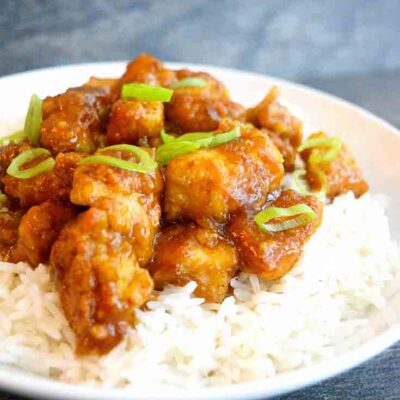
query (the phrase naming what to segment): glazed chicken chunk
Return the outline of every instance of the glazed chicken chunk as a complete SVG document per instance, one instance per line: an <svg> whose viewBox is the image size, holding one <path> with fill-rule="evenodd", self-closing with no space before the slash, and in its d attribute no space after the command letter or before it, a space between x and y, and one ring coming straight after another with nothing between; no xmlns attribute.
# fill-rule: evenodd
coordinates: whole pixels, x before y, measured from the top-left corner
<svg viewBox="0 0 400 400"><path fill-rule="evenodd" d="M304 245L320 225L322 218L322 211L323 207L322 203L312 196L303 196L292 190L286 190L281 193L280 197L269 205L271 207L287 208L299 204L305 204L312 208L316 215L312 221L304 225L283 231L277 232L262 231L254 221L254 213L242 213L233 217L229 226L229 230L235 241L240 259L240 268L242 271L256 274L266 280L274 280L280 278L292 269L300 256Z"/></svg>
<svg viewBox="0 0 400 400"><path fill-rule="evenodd" d="M128 326L134 323L134 310L144 304L150 297L153 287L153 282L147 270L140 268L132 247L129 241L122 235L112 229L107 212L96 208L92 208L79 215L78 219L65 227L53 247L51 255L51 264L54 268L59 288L61 301L66 316L77 337L77 352L81 354L96 353L106 353L114 347L122 338Z"/></svg>
<svg viewBox="0 0 400 400"><path fill-rule="evenodd" d="M247 110L246 119L257 127L265 129L268 134L283 156L285 161L285 170L292 171L294 167L296 155L296 151L302 140L302 122L290 114L289 110L278 101L279 91L277 87L273 87L264 99L256 106Z"/></svg>
<svg viewBox="0 0 400 400"><path fill-rule="evenodd" d="M151 258L153 251L153 241L159 227L161 212L159 200L162 188L161 176L158 170L145 174L126 170L102 164L90 164L88 165L80 165L75 172L71 194L71 201L78 205L96 207L106 211L108 216L108 222L111 228L129 238L133 247L140 266L144 266ZM110 151L102 154L137 162L135 157L124 152ZM154 157L154 152L148 150Z"/></svg>
<svg viewBox="0 0 400 400"><path fill-rule="evenodd" d="M117 100L120 96L121 89L124 84L131 83L143 83L155 86L160 86L169 87L172 83L176 81L176 77L175 72L167 68L158 60L147 54L143 53L128 64L125 72L113 90L113 101Z"/></svg>
<svg viewBox="0 0 400 400"><path fill-rule="evenodd" d="M18 227L20 222L23 215L22 209L17 211L7 212L0 212L0 260L5 261L10 261L10 254L12 253L14 246L18 239Z"/></svg>
<svg viewBox="0 0 400 400"><path fill-rule="evenodd" d="M14 198L19 200L21 206L23 207L36 205L48 200L54 199L58 199L62 201L68 201L72 183L73 173L83 155L76 153L59 153L55 159L56 163L52 170L45 172L28 179L21 179L8 175L3 178L4 189L5 193ZM43 161L43 157L39 157L24 165L21 169L26 169L34 166Z"/></svg>
<svg viewBox="0 0 400 400"><path fill-rule="evenodd" d="M65 93L52 97L47 97L43 102L43 120L40 131L40 140L41 146L47 148L54 154L62 152L93 152L104 140L104 132L110 109L110 99L105 88L84 86L82 87L68 89Z"/></svg>
<svg viewBox="0 0 400 400"><path fill-rule="evenodd" d="M242 120L244 115L244 108L239 104L233 102L229 98L228 92L224 85L208 74L200 72L196 73L186 70L177 71L177 78L180 80L188 78L199 78L206 82L206 87L193 86L181 87L176 88L171 101L165 105L166 120L174 126L175 126L178 132L197 132L212 131L218 128L219 122L225 117L237 120Z"/></svg>
<svg viewBox="0 0 400 400"><path fill-rule="evenodd" d="M207 302L220 303L226 297L229 287L229 283L237 270L238 262L235 247L214 229L206 229L191 225L174 225L163 228L157 241L154 258L149 267L155 283L156 288L161 289L168 284L172 284L182 286L194 280L197 284L195 292L196 296L204 298Z"/></svg>
<svg viewBox="0 0 400 400"><path fill-rule="evenodd" d="M110 120L107 131L107 143L111 144L126 143L141 145L146 144L149 138L159 137L164 124L164 108L162 102L153 101L152 102L120 99L113 104Z"/></svg>
<svg viewBox="0 0 400 400"><path fill-rule="evenodd" d="M103 78L91 77L84 85L84 87L88 87L99 88L103 89L107 95L111 95L111 94L115 88L118 83L118 79L108 78Z"/></svg>
<svg viewBox="0 0 400 400"><path fill-rule="evenodd" d="M368 184L363 178L356 161L345 144L342 144L338 155L332 160L316 164L310 162L310 157L313 153L318 152L324 155L329 149L323 147L308 149L301 152L301 156L306 164L306 178L312 190L319 191L325 186L327 199L332 199L342 194L352 191L357 198L368 191ZM328 138L329 136L322 132L318 132L309 136L309 139L322 138Z"/></svg>
<svg viewBox="0 0 400 400"><path fill-rule="evenodd" d="M165 183L164 208L166 219L172 221L184 219L196 221L200 223L210 218L222 224L227 221L230 213L235 212L244 207L259 208L263 206L269 193L277 189L281 183L283 176L282 156L268 137L250 125L240 125L240 131L241 137L228 143L212 148L203 149L177 157L169 162L165 171ZM224 121L220 126L220 132L226 132L232 129L235 124L230 121Z"/></svg>
<svg viewBox="0 0 400 400"><path fill-rule="evenodd" d="M51 248L65 224L77 216L77 212L73 206L68 204L64 204L53 200L48 200L42 204L32 207L23 216L18 228L18 239L16 244L10 255L10 262L17 262L24 261L29 263L35 268L38 264L47 262L50 254Z"/></svg>

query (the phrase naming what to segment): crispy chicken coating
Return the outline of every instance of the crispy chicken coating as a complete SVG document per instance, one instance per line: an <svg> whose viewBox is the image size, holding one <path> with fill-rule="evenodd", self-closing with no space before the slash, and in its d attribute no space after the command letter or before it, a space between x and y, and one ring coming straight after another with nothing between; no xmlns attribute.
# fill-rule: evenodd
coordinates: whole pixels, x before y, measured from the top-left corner
<svg viewBox="0 0 400 400"><path fill-rule="evenodd" d="M291 270L301 255L304 245L317 229L322 221L322 215L323 207L322 203L312 196L303 196L292 190L286 190L281 193L279 198L270 204L271 207L276 207L287 208L301 203L309 206L315 211L316 217L310 222L299 227L279 232L269 232L261 230L254 221L254 217L255 213L241 213L233 217L229 226L229 230L235 241L241 264L240 269L245 272L254 273L266 280L274 280L280 278Z"/></svg>
<svg viewBox="0 0 400 400"><path fill-rule="evenodd" d="M9 212L0 212L0 260L5 261L9 261L10 255L12 251L14 246L18 239L18 227L22 218L23 214L22 209L17 211Z"/></svg>
<svg viewBox="0 0 400 400"><path fill-rule="evenodd" d="M156 86L160 86L169 87L176 79L175 72L167 68L158 60L147 54L143 53L128 64L125 72L113 90L113 97L114 101L119 98L122 86L127 83L144 83Z"/></svg>
<svg viewBox="0 0 400 400"><path fill-rule="evenodd" d="M273 87L264 99L256 106L247 110L246 119L257 127L266 129L269 133L271 139L283 155L285 162L285 170L292 171L294 167L296 151L302 140L302 122L290 114L289 110L278 102L279 91L277 87Z"/></svg>
<svg viewBox="0 0 400 400"><path fill-rule="evenodd" d="M68 201L71 188L73 175L74 171L83 155L78 153L60 153L55 157L56 164L52 170L40 174L28 179L21 179L8 175L3 178L4 188L5 193L19 200L21 206L32 206L51 199L58 199L64 201ZM24 168L31 167L44 160L39 157L24 165Z"/></svg>
<svg viewBox="0 0 400 400"><path fill-rule="evenodd" d="M217 128L222 118L227 117L237 120L243 120L245 110L241 105L230 100L227 90L224 85L207 73L199 72L192 72L187 70L177 71L177 77L179 80L191 77L201 78L207 82L207 86L203 87L182 87L176 88L171 101L165 104L165 109L166 119L181 132L196 132L213 131Z"/></svg>
<svg viewBox="0 0 400 400"><path fill-rule="evenodd" d="M39 205L30 208L22 218L18 228L18 240L10 255L10 261L13 262L27 261L31 266L35 267L41 263L47 262L50 254L51 248L65 224L77 216L77 211L73 206L61 203L53 200L49 200Z"/></svg>
<svg viewBox="0 0 400 400"><path fill-rule="evenodd" d="M195 281L197 285L195 292L196 296L204 298L207 302L220 303L227 295L230 281L237 270L238 262L236 251L233 245L219 234L215 229L206 229L191 225L173 225L162 229L155 248L155 254L149 268L154 280L156 288L161 289L168 284L182 286L191 281Z"/></svg>
<svg viewBox="0 0 400 400"><path fill-rule="evenodd" d="M107 94L107 95L111 95L112 92L115 88L118 82L118 79L108 78L103 78L91 77L84 85L84 87L102 88Z"/></svg>
<svg viewBox="0 0 400 400"><path fill-rule="evenodd" d="M302 151L301 156L306 164L306 178L311 189L318 191L322 188L326 179L326 194L327 198L332 199L347 192L352 191L357 198L368 191L368 185L362 176L361 171L347 146L343 144L337 157L330 161L316 164L310 163L309 158L312 153L316 151L324 153L329 150L326 148L315 148ZM329 136L322 132L310 135L309 139L316 138L324 138Z"/></svg>
<svg viewBox="0 0 400 400"><path fill-rule="evenodd" d="M40 140L41 146L47 148L54 154L62 152L93 152L100 143L104 142L104 133L111 105L110 98L105 89L98 87L84 86L82 87L68 89L65 93L52 97L47 97L43 102L43 121L40 132Z"/></svg>
<svg viewBox="0 0 400 400"><path fill-rule="evenodd" d="M147 270L140 268L130 243L123 235L113 230L108 218L107 212L96 208L92 208L78 216L76 220L64 227L58 239L53 246L51 254L51 264L54 269L60 293L61 303L67 318L77 337L77 352L81 354L96 353L102 354L106 353L119 343L125 333L128 326L134 323L134 310L144 304L150 297L153 287L153 282Z"/></svg>
<svg viewBox="0 0 400 400"><path fill-rule="evenodd" d="M229 213L236 212L242 208L260 209L266 201L269 193L279 188L283 177L283 158L272 142L267 136L252 126L240 125L241 137L230 142L216 147L203 149L177 157L169 162L165 171L165 183L164 208L166 219L170 221L185 219L196 221L201 224L203 220L212 219L220 223L228 221ZM234 125L231 121L224 121L221 125L219 131L224 132L231 130Z"/></svg>
<svg viewBox="0 0 400 400"><path fill-rule="evenodd" d="M107 131L107 143L112 144L124 143L139 144L145 143L148 138L159 137L164 124L164 108L162 103L154 101L149 102L145 101L128 100L120 99L113 104L110 120Z"/></svg>
<svg viewBox="0 0 400 400"><path fill-rule="evenodd" d="M145 174L126 170L101 164L91 164L87 165L80 165L76 170L73 181L73 187L71 193L71 200L74 204L100 208L108 212L108 223L116 231L129 237L135 250L140 266L145 265L150 259L153 253L153 240L159 227L161 212L159 201L162 188L162 179L158 170ZM125 152L110 151L101 153L134 162L138 161L134 156ZM149 148L149 152L155 153Z"/></svg>

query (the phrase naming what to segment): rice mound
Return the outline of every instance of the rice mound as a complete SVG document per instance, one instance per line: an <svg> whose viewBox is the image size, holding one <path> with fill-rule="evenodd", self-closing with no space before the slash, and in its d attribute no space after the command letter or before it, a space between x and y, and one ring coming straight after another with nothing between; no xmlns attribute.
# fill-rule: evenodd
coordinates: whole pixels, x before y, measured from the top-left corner
<svg viewBox="0 0 400 400"><path fill-rule="evenodd" d="M279 373L303 367L331 358L356 346L375 334L367 318L369 311L385 306L384 288L393 277L400 263L399 248L390 236L388 220L379 197L368 194L356 200L352 194L346 194L325 207L322 225L306 246L302 258L291 272L278 281L267 283L260 281L255 275L243 274L231 281L233 296L226 298L222 304L204 304L203 300L192 296L195 285L194 281L181 288L171 286L156 294L156 300L148 303L146 311L137 311L138 325L130 331L125 340L105 357L76 358L74 354L74 335L69 327L59 303L59 297L45 265L32 270L25 264L0 263L0 363L11 364L33 372L66 382L108 386L145 388L150 385L186 387L212 386L267 378Z"/></svg>

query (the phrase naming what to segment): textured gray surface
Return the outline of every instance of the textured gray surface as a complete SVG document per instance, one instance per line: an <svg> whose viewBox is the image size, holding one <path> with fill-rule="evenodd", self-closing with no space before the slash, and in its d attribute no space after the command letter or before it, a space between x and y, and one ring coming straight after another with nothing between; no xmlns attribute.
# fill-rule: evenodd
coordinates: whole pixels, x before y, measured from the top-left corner
<svg viewBox="0 0 400 400"><path fill-rule="evenodd" d="M89 61L123 60L140 51L148 51L165 60L207 63L253 70L292 79L303 79L313 76L329 76L346 73L379 71L400 68L400 0L233 0L181 0L143 1L119 0L115 1L103 0L92 1L68 0L1 0L0 5L0 75L43 66Z"/></svg>
<svg viewBox="0 0 400 400"><path fill-rule="evenodd" d="M0 4L0 75L45 66L79 62L127 59L140 51L148 51L166 60L206 63L253 70L269 74L293 79L342 97L364 107L400 128L400 72L390 70L400 69L400 0L310 0L294 1L290 0L210 1L132 1L122 0L80 1L74 0L36 1L2 0ZM332 400L337 399L400 400L400 343L367 363L345 374L309 388L278 398L282 400ZM21 399L15 396L0 393L0 400Z"/></svg>

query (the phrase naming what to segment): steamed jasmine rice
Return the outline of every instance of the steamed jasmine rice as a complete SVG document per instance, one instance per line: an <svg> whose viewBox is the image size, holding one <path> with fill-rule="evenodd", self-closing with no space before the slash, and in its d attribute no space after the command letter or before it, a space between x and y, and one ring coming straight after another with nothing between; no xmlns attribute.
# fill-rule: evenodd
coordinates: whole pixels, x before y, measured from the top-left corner
<svg viewBox="0 0 400 400"><path fill-rule="evenodd" d="M180 387L212 386L268 378L280 373L304 367L331 358L356 346L375 334L367 319L368 313L385 305L384 288L393 278L399 265L399 249L390 236L388 220L379 198L367 194L358 200L350 193L336 199L333 204L325 207L323 223L304 248L304 254L293 270L281 279L272 283L264 283L254 275L243 274L231 281L232 295L221 304L207 304L192 295L195 288L194 281L182 288L170 287L157 293L153 301L148 302L145 310L137 311L138 324L114 350L104 357L77 358L74 353L75 337L66 320L47 266L40 265L35 271L25 264L0 263L0 363L11 364L64 382L119 387L141 387L169 385Z"/></svg>

